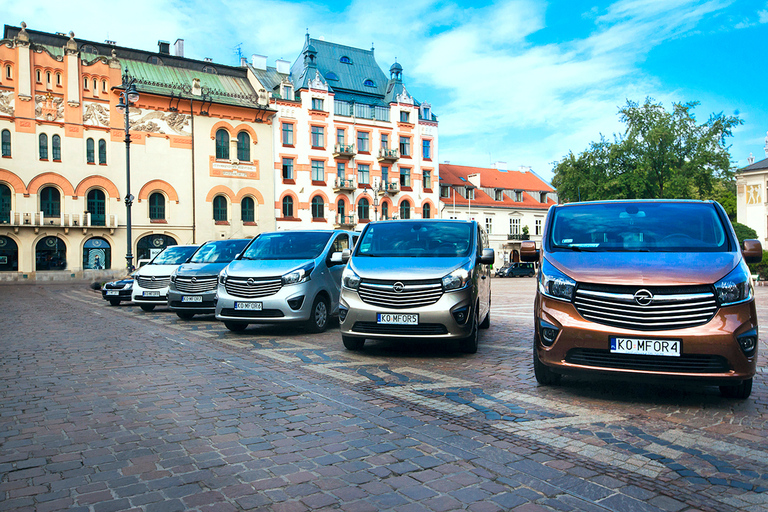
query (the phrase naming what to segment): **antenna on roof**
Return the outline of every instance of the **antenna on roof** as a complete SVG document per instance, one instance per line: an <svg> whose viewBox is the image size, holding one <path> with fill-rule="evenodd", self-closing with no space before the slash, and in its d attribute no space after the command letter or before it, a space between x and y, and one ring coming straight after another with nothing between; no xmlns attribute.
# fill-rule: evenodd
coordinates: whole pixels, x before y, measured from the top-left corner
<svg viewBox="0 0 768 512"><path fill-rule="evenodd" d="M374 42L372 42L371 48L371 52L375 51L374 50Z"/></svg>
<svg viewBox="0 0 768 512"><path fill-rule="evenodd" d="M238 62L242 62L241 61L244 56L243 52L242 51L242 44L244 43L239 43L233 47L233 52L237 55L238 59Z"/></svg>

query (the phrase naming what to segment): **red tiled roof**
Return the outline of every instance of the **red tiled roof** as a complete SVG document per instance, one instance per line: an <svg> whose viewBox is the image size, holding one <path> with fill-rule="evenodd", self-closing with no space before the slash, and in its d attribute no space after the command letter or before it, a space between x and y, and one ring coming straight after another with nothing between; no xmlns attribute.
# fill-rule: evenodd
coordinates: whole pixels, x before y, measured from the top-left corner
<svg viewBox="0 0 768 512"><path fill-rule="evenodd" d="M521 202L515 201L504 193L502 201L497 201L481 189L475 188L475 198L470 201L451 189L451 196L439 199L448 207L454 204L462 206L470 204L479 206L533 208L547 209L556 202L549 197L546 203L542 203L530 193L547 192L555 192L552 188L532 173L515 171L500 171L496 169L489 169L447 164L441 164L439 168L441 185L447 185L460 186L471 185L467 177L471 174L481 174L480 182L482 187L511 190L523 190Z"/></svg>

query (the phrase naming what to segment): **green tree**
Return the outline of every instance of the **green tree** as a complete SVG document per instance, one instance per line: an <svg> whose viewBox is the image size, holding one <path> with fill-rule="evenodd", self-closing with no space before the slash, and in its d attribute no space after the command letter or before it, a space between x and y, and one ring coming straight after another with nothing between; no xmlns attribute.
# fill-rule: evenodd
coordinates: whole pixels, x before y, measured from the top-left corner
<svg viewBox="0 0 768 512"><path fill-rule="evenodd" d="M625 132L610 141L602 136L577 157L571 152L555 165L553 183L561 199L566 202L582 200L652 198L682 198L709 199L716 196L724 200L730 191L733 173L730 167L730 154L724 140L732 134L732 128L742 122L737 116L711 115L707 122L698 125L692 112L699 102L675 103L670 113L659 103L654 103L649 97L643 105L630 101L619 110L621 120L626 126Z"/></svg>
<svg viewBox="0 0 768 512"><path fill-rule="evenodd" d="M753 229L746 225L737 222L733 222L733 227L739 243L740 244L746 239L757 239L758 237L757 232Z"/></svg>

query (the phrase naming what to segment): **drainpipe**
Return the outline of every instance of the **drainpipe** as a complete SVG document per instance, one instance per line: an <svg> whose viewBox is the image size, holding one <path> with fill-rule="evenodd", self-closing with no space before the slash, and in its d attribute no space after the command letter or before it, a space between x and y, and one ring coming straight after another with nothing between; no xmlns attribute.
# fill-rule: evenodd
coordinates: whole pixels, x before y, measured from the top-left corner
<svg viewBox="0 0 768 512"><path fill-rule="evenodd" d="M192 188L192 209L193 217L192 221L193 237L192 243L196 245L196 201L195 178L195 145L194 138L195 134L194 127L194 119L193 100L190 98L191 131L192 133L192 141L191 148L192 156L191 161L192 163L191 168L192 174L191 178Z"/></svg>

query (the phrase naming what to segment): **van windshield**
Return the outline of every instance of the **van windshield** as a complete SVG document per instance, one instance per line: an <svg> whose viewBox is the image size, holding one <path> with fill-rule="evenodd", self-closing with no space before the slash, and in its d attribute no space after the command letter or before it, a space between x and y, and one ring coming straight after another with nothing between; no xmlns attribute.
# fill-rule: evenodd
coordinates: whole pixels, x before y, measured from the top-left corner
<svg viewBox="0 0 768 512"><path fill-rule="evenodd" d="M699 203L651 202L647 203L611 203L581 204L558 208L554 213L549 231L549 241L554 249L582 251L688 252L716 252L729 250L729 240L722 222L714 205L710 203Z"/></svg>
<svg viewBox="0 0 768 512"><path fill-rule="evenodd" d="M397 222L374 224L370 225L358 244L356 255L360 256L383 257L457 257L468 256L472 248L473 233L471 223L429 221L424 222Z"/></svg>
<svg viewBox="0 0 768 512"><path fill-rule="evenodd" d="M250 240L223 240L221 241L209 242L200 247L196 253L189 260L190 263L227 263L231 262Z"/></svg>
<svg viewBox="0 0 768 512"><path fill-rule="evenodd" d="M286 232L268 233L260 235L247 249L241 259L260 260L304 260L315 259L322 253L330 238L332 233L328 232L284 231Z"/></svg>
<svg viewBox="0 0 768 512"><path fill-rule="evenodd" d="M197 248L196 246L172 246L167 248L157 255L150 263L154 265L179 265L185 263L190 256L194 253Z"/></svg>

